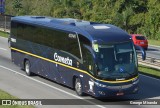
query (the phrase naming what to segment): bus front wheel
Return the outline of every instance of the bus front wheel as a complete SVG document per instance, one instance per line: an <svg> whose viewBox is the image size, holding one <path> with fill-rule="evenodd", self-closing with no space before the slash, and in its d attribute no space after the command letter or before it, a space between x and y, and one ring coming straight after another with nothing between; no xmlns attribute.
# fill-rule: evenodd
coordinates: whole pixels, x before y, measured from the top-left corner
<svg viewBox="0 0 160 108"><path fill-rule="evenodd" d="M31 76L32 74L30 70L30 63L27 59L27 61L25 61L25 69L26 75Z"/></svg>
<svg viewBox="0 0 160 108"><path fill-rule="evenodd" d="M75 83L75 89L76 93L80 96L83 96L84 94L82 91L82 84L80 79L78 78L76 78Z"/></svg>

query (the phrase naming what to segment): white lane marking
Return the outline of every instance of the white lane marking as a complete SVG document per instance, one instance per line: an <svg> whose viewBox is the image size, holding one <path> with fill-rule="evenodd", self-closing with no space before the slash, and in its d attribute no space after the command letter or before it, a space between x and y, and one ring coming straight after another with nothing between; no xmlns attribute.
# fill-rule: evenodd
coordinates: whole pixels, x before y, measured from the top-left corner
<svg viewBox="0 0 160 108"><path fill-rule="evenodd" d="M149 76L143 74L139 74L141 75L152 79L160 81L160 79L159 79Z"/></svg>
<svg viewBox="0 0 160 108"><path fill-rule="evenodd" d="M8 50L4 48L0 48L0 50L2 50L6 51Z"/></svg>
<svg viewBox="0 0 160 108"><path fill-rule="evenodd" d="M86 100L83 98L68 92L53 86L43 82L35 79L26 75L22 74L21 73L8 68L1 65L0 66L2 68L8 70L17 74L25 77L29 79L42 84L49 87L57 90L64 93L79 99L82 99L87 102L101 108L106 108L106 107L101 105L97 105L97 104L88 100Z"/></svg>

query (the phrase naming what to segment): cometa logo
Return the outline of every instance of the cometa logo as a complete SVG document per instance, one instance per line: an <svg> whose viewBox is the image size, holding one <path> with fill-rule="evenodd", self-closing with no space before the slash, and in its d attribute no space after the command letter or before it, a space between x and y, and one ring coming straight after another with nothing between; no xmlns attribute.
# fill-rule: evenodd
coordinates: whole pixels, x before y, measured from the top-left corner
<svg viewBox="0 0 160 108"><path fill-rule="evenodd" d="M54 53L54 60L58 62L59 62L72 66L72 59L69 59L69 57L66 58L58 55L57 53Z"/></svg>

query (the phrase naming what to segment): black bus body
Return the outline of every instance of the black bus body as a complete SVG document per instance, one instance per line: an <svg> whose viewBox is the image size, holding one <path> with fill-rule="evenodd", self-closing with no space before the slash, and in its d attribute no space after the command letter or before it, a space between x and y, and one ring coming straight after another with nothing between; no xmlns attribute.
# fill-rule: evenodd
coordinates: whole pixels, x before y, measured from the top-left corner
<svg viewBox="0 0 160 108"><path fill-rule="evenodd" d="M61 19L48 17L34 16L18 16L12 18L11 23L11 32L10 36L11 44L11 52L12 62L13 62L20 67L25 70L27 75L34 73L47 78L75 89L78 95L82 95L85 93L91 95L95 97L103 97L125 95L130 94L137 93L138 89L138 84L139 80L138 75L138 68L137 57L134 45L130 36L126 32L119 28L115 26L108 24L102 24L93 22L83 21L75 19L69 18L63 18Z"/></svg>

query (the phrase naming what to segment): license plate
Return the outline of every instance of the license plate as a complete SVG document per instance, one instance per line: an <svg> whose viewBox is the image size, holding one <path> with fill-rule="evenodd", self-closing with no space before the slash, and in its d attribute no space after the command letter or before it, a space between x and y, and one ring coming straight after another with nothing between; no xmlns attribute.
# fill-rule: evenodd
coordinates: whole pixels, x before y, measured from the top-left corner
<svg viewBox="0 0 160 108"><path fill-rule="evenodd" d="M140 42L140 44L144 44L144 42Z"/></svg>

